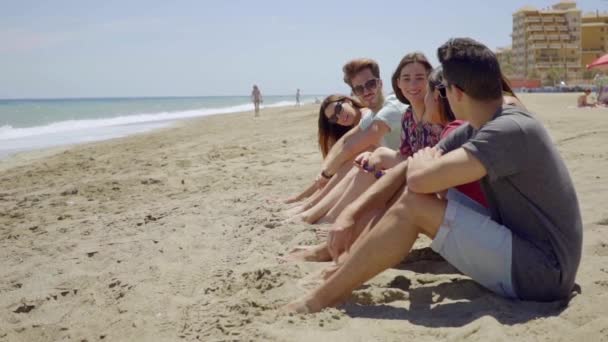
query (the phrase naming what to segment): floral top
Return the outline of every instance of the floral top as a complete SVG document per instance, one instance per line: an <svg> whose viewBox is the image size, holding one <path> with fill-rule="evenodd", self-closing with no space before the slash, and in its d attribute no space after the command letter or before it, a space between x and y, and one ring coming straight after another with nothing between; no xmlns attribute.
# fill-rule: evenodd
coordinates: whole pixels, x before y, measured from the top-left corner
<svg viewBox="0 0 608 342"><path fill-rule="evenodd" d="M427 147L432 147L438 143L439 141L444 127L441 125L424 122L420 125L416 120L411 105L403 115L402 122L401 143L400 152L403 156L407 157L411 156L420 149Z"/></svg>

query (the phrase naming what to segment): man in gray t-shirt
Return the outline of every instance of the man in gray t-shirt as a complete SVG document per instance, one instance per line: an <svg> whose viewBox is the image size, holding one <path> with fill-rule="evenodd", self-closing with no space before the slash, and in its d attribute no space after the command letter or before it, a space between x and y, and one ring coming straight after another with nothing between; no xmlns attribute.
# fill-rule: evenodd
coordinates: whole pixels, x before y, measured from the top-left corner
<svg viewBox="0 0 608 342"><path fill-rule="evenodd" d="M380 272L404 260L420 233L433 239L431 247L463 273L488 289L502 296L526 300L549 301L568 298L572 290L581 257L582 239L582 223L576 194L566 167L542 124L524 109L503 106L503 82L499 64L494 53L484 45L469 38L455 38L442 45L437 52L443 71L444 84L439 86L439 95L447 99L456 118L470 122L458 128L435 148L425 148L408 159L405 179L407 186L365 238L354 243L346 259L326 282L310 294L289 304L287 309L298 312L314 312L339 303L353 290ZM454 188L475 181L480 181L489 206L485 208ZM337 250L347 244L352 234L352 225L333 233Z"/></svg>
<svg viewBox="0 0 608 342"><path fill-rule="evenodd" d="M546 131L538 120L525 111L512 107L507 107L498 111L493 118L478 130L469 125L461 126L439 144L438 148L446 153L461 147L482 163L488 174L480 181L489 205L492 220L508 228L512 233L512 264L511 268L514 291L520 299L546 299L566 297L571 291L581 255L582 233L582 223L576 194L567 169Z"/></svg>

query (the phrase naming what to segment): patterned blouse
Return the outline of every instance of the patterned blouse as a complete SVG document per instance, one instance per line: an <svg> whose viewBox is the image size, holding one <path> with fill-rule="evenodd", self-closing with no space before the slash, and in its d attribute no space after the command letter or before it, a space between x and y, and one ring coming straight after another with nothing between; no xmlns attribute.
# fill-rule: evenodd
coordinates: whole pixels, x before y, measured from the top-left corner
<svg viewBox="0 0 608 342"><path fill-rule="evenodd" d="M427 147L432 147L439 142L444 126L425 122L421 124L417 122L411 106L409 106L403 116L402 121L401 143L400 152L403 156L407 157L411 156L420 149Z"/></svg>

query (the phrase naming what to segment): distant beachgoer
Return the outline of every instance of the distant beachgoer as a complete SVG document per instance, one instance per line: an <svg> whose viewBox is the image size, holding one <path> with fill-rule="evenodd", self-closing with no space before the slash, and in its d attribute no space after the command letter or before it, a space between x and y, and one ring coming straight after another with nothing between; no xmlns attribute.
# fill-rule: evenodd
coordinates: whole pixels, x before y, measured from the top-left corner
<svg viewBox="0 0 608 342"><path fill-rule="evenodd" d="M595 107L598 105L596 104L589 103L588 98L589 94L590 96L591 90L589 89L585 89L584 92L584 94L579 96L577 101L577 105L579 108L586 107Z"/></svg>
<svg viewBox="0 0 608 342"><path fill-rule="evenodd" d="M321 102L316 96L315 99L315 104L320 104Z"/></svg>
<svg viewBox="0 0 608 342"><path fill-rule="evenodd" d="M300 90L298 87L296 94L296 106L300 106L301 105L300 100Z"/></svg>
<svg viewBox="0 0 608 342"><path fill-rule="evenodd" d="M263 103L263 98L261 92L258 87L257 85L253 85L253 89L251 95L251 99L254 105L255 115L256 117L259 116L260 104Z"/></svg>

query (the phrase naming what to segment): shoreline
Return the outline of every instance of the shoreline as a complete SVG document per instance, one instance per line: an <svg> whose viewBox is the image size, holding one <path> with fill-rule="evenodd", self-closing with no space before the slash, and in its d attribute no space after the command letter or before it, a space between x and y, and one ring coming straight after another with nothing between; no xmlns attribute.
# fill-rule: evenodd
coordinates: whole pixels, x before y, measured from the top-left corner
<svg viewBox="0 0 608 342"><path fill-rule="evenodd" d="M166 113L136 114L117 117L90 119L84 118L75 122L114 120L130 117L138 117L145 115L151 116L150 121L131 122L100 126L84 127L77 130L73 128L54 132L41 133L20 137L8 138L4 137L0 140L5 146L9 145L14 147L0 149L0 162L16 154L63 147L76 146L80 144L110 140L154 131L175 126L184 121L218 115L245 113L250 109L242 109L243 106L250 106L253 112L253 105L238 105L222 108L178 111L167 113L178 116L174 118L151 118L156 115L162 115ZM293 106L280 101L266 106L261 110ZM21 130L43 129L49 125L38 126L19 128ZM50 125L58 125L64 122L57 122ZM304 102L303 104L313 104Z"/></svg>
<svg viewBox="0 0 608 342"><path fill-rule="evenodd" d="M578 94L518 94L525 105L543 121L564 159L576 186L584 224L583 256L576 280L583 290L568 303L543 303L512 301L500 298L479 286L444 261L427 256L428 239L416 242L417 255L381 274L356 291L346 305L310 315L283 316L277 309L311 289L310 276L328 264L282 263L277 259L295 246L318 242L311 225L285 222L284 205L275 201L305 188L317 173L322 158L316 143L318 105L267 109L255 120L251 112L191 119L172 127L133 136L74 146L67 149L20 155L9 162L0 162L0 256L4 262L0 274L0 307L0 341L39 340L223 340L426 340L481 341L507 339L551 340L602 339L608 322L608 216L603 205L608 201L608 123L605 110L570 109Z"/></svg>

